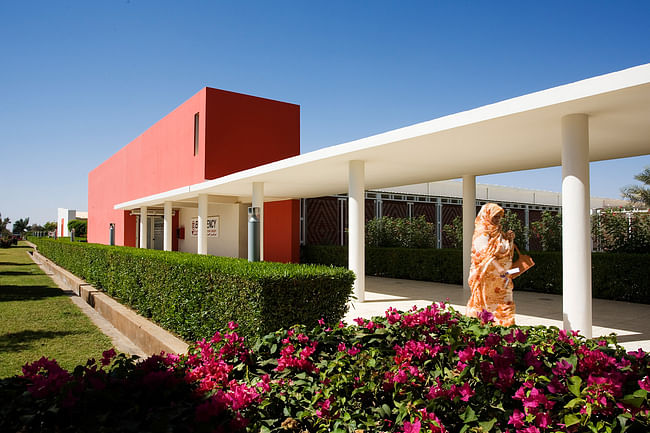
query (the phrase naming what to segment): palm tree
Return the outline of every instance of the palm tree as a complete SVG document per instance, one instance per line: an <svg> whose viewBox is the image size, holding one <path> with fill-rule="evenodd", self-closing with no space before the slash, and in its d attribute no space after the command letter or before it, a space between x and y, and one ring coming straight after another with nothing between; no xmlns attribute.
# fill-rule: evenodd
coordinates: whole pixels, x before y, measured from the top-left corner
<svg viewBox="0 0 650 433"><path fill-rule="evenodd" d="M636 204L642 205L650 209L650 167L646 167L642 172L634 176L635 179L643 183L645 185L632 185L621 188L622 197Z"/></svg>
<svg viewBox="0 0 650 433"><path fill-rule="evenodd" d="M13 233L16 234L22 235L23 233L27 228L29 224L29 217L28 217L24 219L20 219L14 222L13 227Z"/></svg>
<svg viewBox="0 0 650 433"><path fill-rule="evenodd" d="M10 222L10 219L8 218L4 218L3 220L0 213L0 236L5 236L10 234L6 227Z"/></svg>

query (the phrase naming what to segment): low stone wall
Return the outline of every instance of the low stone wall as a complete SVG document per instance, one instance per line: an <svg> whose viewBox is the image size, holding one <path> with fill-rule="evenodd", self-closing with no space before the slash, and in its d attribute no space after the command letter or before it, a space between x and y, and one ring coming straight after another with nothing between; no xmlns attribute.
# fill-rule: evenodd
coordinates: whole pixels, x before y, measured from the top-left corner
<svg viewBox="0 0 650 433"><path fill-rule="evenodd" d="M157 354L163 351L167 353L186 353L189 345L179 338L143 317L92 286L54 263L39 253L35 248L31 256L36 262L41 264L52 273L59 277L67 289L71 290L91 306L103 317L112 324L115 328L129 339L143 351L149 355Z"/></svg>

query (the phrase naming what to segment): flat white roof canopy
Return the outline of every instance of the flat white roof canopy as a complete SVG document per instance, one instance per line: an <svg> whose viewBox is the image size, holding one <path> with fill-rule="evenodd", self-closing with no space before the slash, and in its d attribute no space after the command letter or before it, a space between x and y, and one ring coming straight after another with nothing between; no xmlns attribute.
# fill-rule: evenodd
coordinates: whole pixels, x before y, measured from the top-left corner
<svg viewBox="0 0 650 433"><path fill-rule="evenodd" d="M160 206L166 201L196 200L198 194L237 197L239 201L250 202L253 182L263 182L265 200L314 197L348 192L348 165L351 160L365 161L365 188L372 189L458 178L464 175L482 175L547 167L561 165L561 117L575 113L583 113L589 116L589 160L594 161L650 154L650 63L621 71L553 88L504 101L278 161L215 179L115 205L115 209L131 209L143 206Z"/></svg>

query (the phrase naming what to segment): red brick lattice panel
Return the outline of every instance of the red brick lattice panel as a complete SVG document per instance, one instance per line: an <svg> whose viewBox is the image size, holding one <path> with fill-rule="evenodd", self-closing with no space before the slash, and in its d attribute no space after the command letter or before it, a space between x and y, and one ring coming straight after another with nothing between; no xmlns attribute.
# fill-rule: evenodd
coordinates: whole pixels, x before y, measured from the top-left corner
<svg viewBox="0 0 650 433"><path fill-rule="evenodd" d="M427 222L435 224L436 222L436 203L413 203L413 217L418 217L424 215Z"/></svg>
<svg viewBox="0 0 650 433"><path fill-rule="evenodd" d="M382 215L384 216L396 218L406 218L408 215L408 210L407 203L402 201L397 201L384 200L382 203Z"/></svg>
<svg viewBox="0 0 650 433"><path fill-rule="evenodd" d="M334 197L321 197L317 198L306 199L305 203L306 223L305 230L306 238L305 240L307 245L336 245L340 244L340 217L339 200Z"/></svg>

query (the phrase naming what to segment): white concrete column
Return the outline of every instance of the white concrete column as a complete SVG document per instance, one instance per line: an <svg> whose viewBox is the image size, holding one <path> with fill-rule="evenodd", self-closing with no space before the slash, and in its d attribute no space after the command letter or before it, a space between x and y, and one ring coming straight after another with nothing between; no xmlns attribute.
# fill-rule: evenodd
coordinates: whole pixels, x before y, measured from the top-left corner
<svg viewBox="0 0 650 433"><path fill-rule="evenodd" d="M590 201L588 116L584 114L572 114L561 118L562 134L562 248L563 270L563 322L565 330L578 330L589 339L592 335L592 304L590 230Z"/></svg>
<svg viewBox="0 0 650 433"><path fill-rule="evenodd" d="M252 207L258 207L260 210L260 219L259 223L260 231L260 243L259 247L260 253L260 261L264 260L264 182L253 182L252 189Z"/></svg>
<svg viewBox="0 0 650 433"><path fill-rule="evenodd" d="M197 253L203 255L207 254L207 228L208 206L208 194L198 194L198 222L197 245Z"/></svg>
<svg viewBox="0 0 650 433"><path fill-rule="evenodd" d="M356 277L354 284L354 294L357 302L365 302L365 165L364 161L349 161L349 181L348 204L348 231L349 269L355 273Z"/></svg>
<svg viewBox="0 0 650 433"><path fill-rule="evenodd" d="M172 202L164 202L164 242L163 246L164 251L171 251L172 249Z"/></svg>
<svg viewBox="0 0 650 433"><path fill-rule="evenodd" d="M464 175L462 179L463 195L463 208L462 206L463 218L463 290L469 293L470 290L468 282L471 262L471 256L472 238L474 229L476 214L476 176L472 175Z"/></svg>
<svg viewBox="0 0 650 433"><path fill-rule="evenodd" d="M144 206L140 208L140 248L147 248L148 232L148 223L147 225L148 220L147 216L148 208Z"/></svg>

